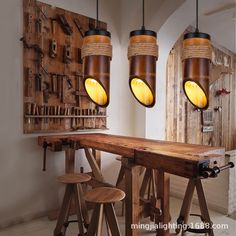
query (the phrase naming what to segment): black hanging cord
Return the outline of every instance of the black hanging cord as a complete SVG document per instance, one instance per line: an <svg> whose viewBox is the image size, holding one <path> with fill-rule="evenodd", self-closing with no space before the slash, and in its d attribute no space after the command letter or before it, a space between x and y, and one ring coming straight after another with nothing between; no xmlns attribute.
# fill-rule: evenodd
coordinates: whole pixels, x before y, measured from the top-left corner
<svg viewBox="0 0 236 236"><path fill-rule="evenodd" d="M196 32L199 32L199 11L198 7L199 3L198 5L198 0L196 0Z"/></svg>
<svg viewBox="0 0 236 236"><path fill-rule="evenodd" d="M96 18L96 28L98 28L99 22L98 24L99 18L99 0L97 0L96 3L96 15L97 13Z"/></svg>
<svg viewBox="0 0 236 236"><path fill-rule="evenodd" d="M142 2L142 30L145 30L145 7L144 0Z"/></svg>

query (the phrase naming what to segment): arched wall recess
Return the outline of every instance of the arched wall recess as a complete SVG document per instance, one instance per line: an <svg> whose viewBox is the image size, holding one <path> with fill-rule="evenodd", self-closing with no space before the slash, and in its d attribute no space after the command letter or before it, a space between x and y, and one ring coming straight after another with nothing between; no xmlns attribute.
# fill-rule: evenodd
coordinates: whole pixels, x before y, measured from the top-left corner
<svg viewBox="0 0 236 236"><path fill-rule="evenodd" d="M236 110L235 104L236 92L236 84L235 69L236 55L231 55L233 53L214 44L217 61L217 65L212 65L212 73L217 67L218 79L213 82L210 87L210 110L202 113L195 110L191 104L187 100L183 93L182 86L182 62L180 57L182 44L182 38L172 49L168 59L169 68L166 75L167 87L166 107L168 107L168 111L166 114L166 139L174 141L183 142L215 145L220 146L222 145L226 147L226 150L235 149L236 139L236 116L234 115ZM229 179L228 175L223 175L221 181L205 182L205 190L208 197L208 202L209 208L216 210L225 214L231 213L235 210L234 195L234 190L235 180ZM185 190L185 179L171 176L171 192L173 196L182 197ZM208 132L202 132L203 125L203 117L205 122ZM223 57L228 57L228 63L223 64ZM232 71L234 62L234 73L226 73L226 71ZM195 197L193 202L198 203ZM212 195L213 190L216 194ZM233 151L232 161L234 157ZM172 68L175 67L175 72ZM171 89L172 86L176 89Z"/></svg>
<svg viewBox="0 0 236 236"><path fill-rule="evenodd" d="M234 62L236 58L236 55L230 51L212 42L212 48L215 60L214 59L210 71L210 82L209 99L210 105L208 110L200 112L189 103L184 95L182 84L182 79L183 75L181 54L182 50L182 35L174 46L169 55L167 65L167 75L166 79L167 83L167 90L166 105L168 109L168 113L166 115L166 139L171 141L218 146L224 146L228 150L232 150L236 148L236 145L234 141L236 138L236 134L234 131L236 128L236 118L234 115L235 110L236 92L235 94L236 87L235 78L236 66Z"/></svg>

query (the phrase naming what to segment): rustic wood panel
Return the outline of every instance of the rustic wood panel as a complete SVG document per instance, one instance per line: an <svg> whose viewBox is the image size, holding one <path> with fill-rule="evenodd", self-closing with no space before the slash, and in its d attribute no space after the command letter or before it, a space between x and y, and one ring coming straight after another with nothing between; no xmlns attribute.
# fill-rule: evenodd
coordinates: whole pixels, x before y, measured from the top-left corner
<svg viewBox="0 0 236 236"><path fill-rule="evenodd" d="M95 20L91 18L43 3L33 0L23 0L24 28L22 41L24 48L23 58L24 64L24 133L43 132L51 132L72 131L88 129L106 129L106 109L95 106L89 99L83 87L83 81L81 51L82 43L84 32L95 27ZM100 27L106 29L106 23L99 22ZM60 16L64 21L64 27L60 20Z"/></svg>
<svg viewBox="0 0 236 236"><path fill-rule="evenodd" d="M208 110L211 110L213 114L213 132L202 132L203 125L202 122L203 113L195 109L187 100L184 94L182 86L182 63L181 59L183 34L176 43L170 53L167 64L167 100L166 104L167 108L166 121L166 140L171 141L184 142L194 144L199 144L215 146L224 146L228 150L236 149L236 125L235 108L236 96L235 92L236 88L235 78L236 62L236 55L230 51L220 46L213 42L213 61L211 70L210 101L210 105ZM231 93L229 94L225 94L217 95L221 89L225 89Z"/></svg>

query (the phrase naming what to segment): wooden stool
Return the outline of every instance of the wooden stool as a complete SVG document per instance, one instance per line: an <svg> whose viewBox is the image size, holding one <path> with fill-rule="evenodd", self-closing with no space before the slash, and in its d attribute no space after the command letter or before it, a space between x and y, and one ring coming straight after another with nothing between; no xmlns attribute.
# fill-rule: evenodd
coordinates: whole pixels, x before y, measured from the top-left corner
<svg viewBox="0 0 236 236"><path fill-rule="evenodd" d="M95 207L93 212L88 230L86 236L102 236L103 220L105 216L106 223L108 230L108 235L111 236L121 236L117 220L114 209L113 203L123 200L125 198L125 194L122 190L114 188L108 187L98 187L100 188L95 188L85 193L84 197L86 201L90 202L91 203L95 203Z"/></svg>
<svg viewBox="0 0 236 236"><path fill-rule="evenodd" d="M60 211L57 222L56 227L54 231L54 236L64 236L66 232L66 229L69 223L78 221L79 232L81 236L85 235L84 231L83 222L85 227L88 227L89 220L85 203L83 196L83 192L81 184L86 182L90 180L91 178L92 177L86 174L67 174L56 178L61 183L66 184L66 188L65 193ZM72 198L74 201L76 214L77 216L77 221L68 221L70 213L71 203L72 205Z"/></svg>
<svg viewBox="0 0 236 236"><path fill-rule="evenodd" d="M181 209L179 216L177 220L177 224L178 226L176 230L176 234L179 234L181 231L181 225L185 224L185 226L188 222L189 215L195 216L199 216L202 222L208 224L206 225L211 226L212 224L208 210L203 188L202 186L201 179L190 179L186 190ZM186 231L182 230L182 236L184 236L186 232L187 231L195 234L203 234L211 236L215 236L212 228L195 229L190 227L186 229ZM191 205L195 188L196 188L199 204L201 215L191 214L190 213Z"/></svg>

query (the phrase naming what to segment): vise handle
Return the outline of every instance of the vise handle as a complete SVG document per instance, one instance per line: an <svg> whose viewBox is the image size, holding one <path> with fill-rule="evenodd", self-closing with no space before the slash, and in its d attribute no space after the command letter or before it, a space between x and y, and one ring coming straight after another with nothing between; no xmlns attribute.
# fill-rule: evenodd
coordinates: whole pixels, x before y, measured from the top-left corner
<svg viewBox="0 0 236 236"><path fill-rule="evenodd" d="M234 164L233 162L229 162L229 163L223 166L219 167L216 166L212 168L206 168L206 169L202 171L202 176L205 178L209 178L209 177L213 178L217 177L220 172L230 168L234 168Z"/></svg>
<svg viewBox="0 0 236 236"><path fill-rule="evenodd" d="M52 146L52 144L50 143L46 143L48 142L44 141L43 146L44 151L43 162L43 171L46 171L46 166L47 152L47 148Z"/></svg>

